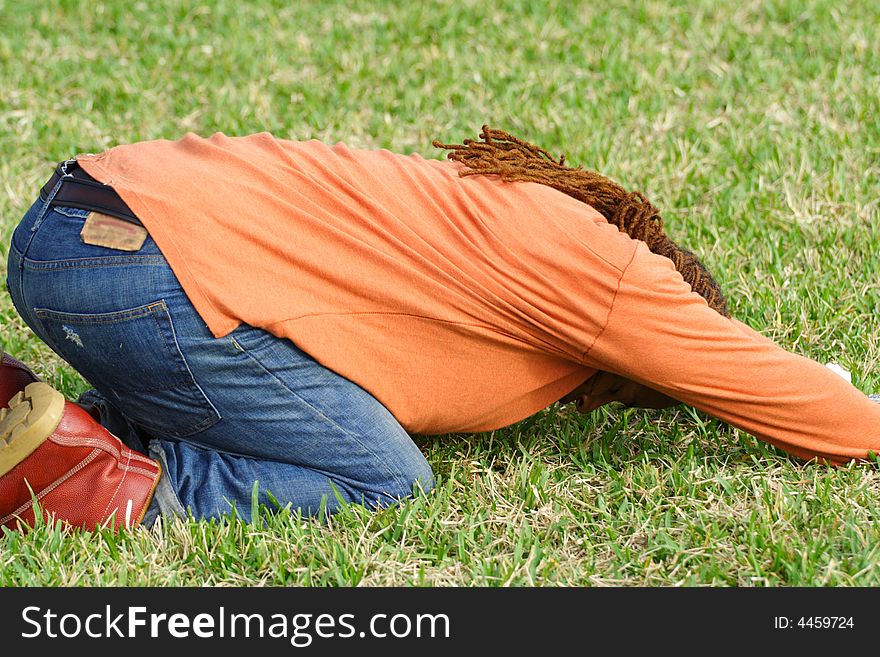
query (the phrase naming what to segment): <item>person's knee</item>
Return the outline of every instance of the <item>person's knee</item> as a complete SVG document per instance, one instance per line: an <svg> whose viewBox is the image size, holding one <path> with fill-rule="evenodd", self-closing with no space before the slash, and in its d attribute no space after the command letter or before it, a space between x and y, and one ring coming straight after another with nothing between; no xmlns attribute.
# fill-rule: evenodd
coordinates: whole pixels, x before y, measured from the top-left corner
<svg viewBox="0 0 880 657"><path fill-rule="evenodd" d="M422 458L422 462L411 472L411 491L420 490L425 493L434 488L435 484L434 474L431 467L427 461Z"/></svg>
<svg viewBox="0 0 880 657"><path fill-rule="evenodd" d="M397 472L394 480L387 485L382 492L381 496L384 506L412 497L421 493L426 493L434 487L435 481L433 472L427 461L419 453L419 457L407 463L405 468Z"/></svg>

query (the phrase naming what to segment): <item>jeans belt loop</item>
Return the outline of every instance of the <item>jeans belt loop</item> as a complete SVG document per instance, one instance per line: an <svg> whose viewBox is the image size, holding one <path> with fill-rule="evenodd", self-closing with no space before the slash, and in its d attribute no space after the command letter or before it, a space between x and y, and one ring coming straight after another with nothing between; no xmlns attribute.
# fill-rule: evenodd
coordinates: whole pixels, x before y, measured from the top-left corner
<svg viewBox="0 0 880 657"><path fill-rule="evenodd" d="M59 178L49 194L37 218L31 227L31 233L35 233L41 224L49 210L52 202L59 191L66 177L70 175L65 170L65 175Z"/></svg>

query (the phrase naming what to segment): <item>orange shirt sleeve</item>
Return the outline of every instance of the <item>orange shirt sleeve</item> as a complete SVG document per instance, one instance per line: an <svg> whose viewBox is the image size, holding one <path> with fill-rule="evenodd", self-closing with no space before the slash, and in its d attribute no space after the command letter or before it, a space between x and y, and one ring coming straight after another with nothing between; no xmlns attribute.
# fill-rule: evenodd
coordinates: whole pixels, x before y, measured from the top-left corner
<svg viewBox="0 0 880 657"><path fill-rule="evenodd" d="M711 309L703 298L692 291L668 259L654 255L642 243L624 273L604 330L584 357L585 365L620 374L697 408L801 458L826 460L836 464L867 457L868 450L880 454L880 406L838 375L821 364L785 350L741 322L724 317Z"/></svg>

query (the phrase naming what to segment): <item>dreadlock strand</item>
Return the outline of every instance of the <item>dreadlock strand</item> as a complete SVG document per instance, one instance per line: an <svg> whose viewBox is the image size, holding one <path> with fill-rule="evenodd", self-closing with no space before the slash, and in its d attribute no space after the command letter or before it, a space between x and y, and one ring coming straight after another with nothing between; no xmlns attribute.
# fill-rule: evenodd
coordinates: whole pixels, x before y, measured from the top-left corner
<svg viewBox="0 0 880 657"><path fill-rule="evenodd" d="M653 253L669 258L685 281L718 312L726 317L730 316L727 302L718 284L700 260L692 253L678 246L665 234L661 214L640 191L629 192L612 180L596 172L566 165L564 153L557 159L544 149L501 130L493 129L483 124L478 140L466 139L460 144L445 144L436 139L432 142L435 147L448 150L447 158L464 165L458 175L497 175L505 182L534 182L552 187L594 208L621 231L644 242Z"/></svg>

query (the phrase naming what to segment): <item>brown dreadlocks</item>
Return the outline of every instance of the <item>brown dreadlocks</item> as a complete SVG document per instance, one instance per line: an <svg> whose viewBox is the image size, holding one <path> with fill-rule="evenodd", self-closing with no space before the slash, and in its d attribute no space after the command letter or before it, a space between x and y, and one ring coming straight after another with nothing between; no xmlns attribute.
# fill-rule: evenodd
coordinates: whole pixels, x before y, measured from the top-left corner
<svg viewBox="0 0 880 657"><path fill-rule="evenodd" d="M433 140L434 147L451 150L447 157L468 167L461 170L459 175L492 174L498 175L505 181L521 181L545 184L593 207L621 231L633 238L644 241L652 252L669 258L691 288L703 297L713 309L726 317L730 316L727 303L717 282L694 254L676 245L664 232L662 218L657 210L641 192L628 192L609 178L581 167L572 168L565 165L565 156L555 159L544 149L519 139L504 131L491 129L485 124L479 136L482 141L466 139L459 145L450 145Z"/></svg>

